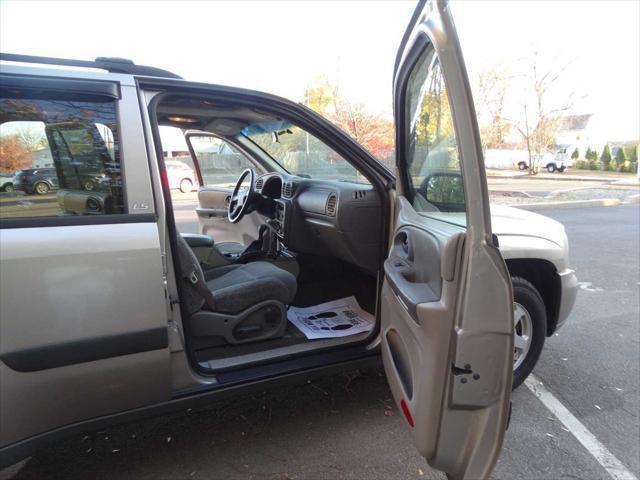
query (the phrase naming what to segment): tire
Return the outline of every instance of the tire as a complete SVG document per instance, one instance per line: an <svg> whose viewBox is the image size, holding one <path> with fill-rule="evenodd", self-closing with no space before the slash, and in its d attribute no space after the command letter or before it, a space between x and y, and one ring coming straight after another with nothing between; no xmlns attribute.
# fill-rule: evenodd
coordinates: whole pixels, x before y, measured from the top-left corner
<svg viewBox="0 0 640 480"><path fill-rule="evenodd" d="M533 370L541 354L546 339L547 323L546 309L543 299L535 287L528 281L523 278L514 276L512 280L514 295L514 346L514 368L513 385L514 389L521 385ZM518 341L518 337L524 341L524 343ZM524 347L519 350L518 346ZM523 339L527 335L528 339Z"/></svg>
<svg viewBox="0 0 640 480"><path fill-rule="evenodd" d="M91 191L95 190L95 183L90 179L86 179L84 180L83 180L81 185L83 190L87 191Z"/></svg>
<svg viewBox="0 0 640 480"><path fill-rule="evenodd" d="M39 195L44 195L48 193L49 193L50 189L51 189L48 183L44 182L39 182L35 184L33 188L33 192Z"/></svg>
<svg viewBox="0 0 640 480"><path fill-rule="evenodd" d="M527 164L524 162L519 162L518 165L518 169L521 171L523 171L527 169Z"/></svg>
<svg viewBox="0 0 640 480"><path fill-rule="evenodd" d="M563 172L567 169L564 167L560 167L559 169L558 167L558 172L561 173L565 173Z"/></svg>
<svg viewBox="0 0 640 480"><path fill-rule="evenodd" d="M557 169L555 164L548 164L546 167L547 171L550 173L554 173Z"/></svg>
<svg viewBox="0 0 640 480"><path fill-rule="evenodd" d="M192 191L193 185L192 181L189 179L185 179L180 180L180 184L179 188L182 193L188 193Z"/></svg>
<svg viewBox="0 0 640 480"><path fill-rule="evenodd" d="M13 192L14 190L13 184L9 183L3 186L3 190L6 192Z"/></svg>

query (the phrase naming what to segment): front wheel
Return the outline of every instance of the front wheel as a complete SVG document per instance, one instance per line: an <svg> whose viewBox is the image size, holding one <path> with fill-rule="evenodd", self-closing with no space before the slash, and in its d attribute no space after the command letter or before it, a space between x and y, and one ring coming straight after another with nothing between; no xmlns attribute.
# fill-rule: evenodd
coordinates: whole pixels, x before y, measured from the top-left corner
<svg viewBox="0 0 640 480"><path fill-rule="evenodd" d="M535 366L541 354L546 336L547 317L544 301L536 288L528 281L520 277L513 276L512 280L514 295L514 372L513 385L514 389L524 382Z"/></svg>
<svg viewBox="0 0 640 480"><path fill-rule="evenodd" d="M519 170L522 171L526 170L528 168L526 163L524 162L519 162L518 165Z"/></svg>
<svg viewBox="0 0 640 480"><path fill-rule="evenodd" d="M188 179L182 179L180 183L180 184L179 188L182 193L188 193L192 191L193 183Z"/></svg>
<svg viewBox="0 0 640 480"><path fill-rule="evenodd" d="M556 167L555 164L550 164L546 166L547 171L550 173L554 173L556 171Z"/></svg>
<svg viewBox="0 0 640 480"><path fill-rule="evenodd" d="M13 184L9 183L5 185L4 184L3 190L6 192L13 192L14 190Z"/></svg>
<svg viewBox="0 0 640 480"><path fill-rule="evenodd" d="M558 167L558 172L561 173L563 173L565 171L566 167L560 167L559 169Z"/></svg>
<svg viewBox="0 0 640 480"><path fill-rule="evenodd" d="M47 194L50 190L50 185L45 182L40 182L35 185L34 189L35 191L38 195L42 195Z"/></svg>

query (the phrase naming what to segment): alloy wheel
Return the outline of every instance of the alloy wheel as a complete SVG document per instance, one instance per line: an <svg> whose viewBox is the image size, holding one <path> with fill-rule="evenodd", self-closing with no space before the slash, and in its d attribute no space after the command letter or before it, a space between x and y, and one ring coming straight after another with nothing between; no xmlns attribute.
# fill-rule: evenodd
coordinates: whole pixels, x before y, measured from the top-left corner
<svg viewBox="0 0 640 480"><path fill-rule="evenodd" d="M43 182L41 182L37 184L35 188L36 192L41 195L45 194L49 192L50 188L48 184Z"/></svg>
<svg viewBox="0 0 640 480"><path fill-rule="evenodd" d="M531 346L532 340L533 323L530 314L521 304L514 302L514 364L513 369L516 370L524 361L528 353Z"/></svg>

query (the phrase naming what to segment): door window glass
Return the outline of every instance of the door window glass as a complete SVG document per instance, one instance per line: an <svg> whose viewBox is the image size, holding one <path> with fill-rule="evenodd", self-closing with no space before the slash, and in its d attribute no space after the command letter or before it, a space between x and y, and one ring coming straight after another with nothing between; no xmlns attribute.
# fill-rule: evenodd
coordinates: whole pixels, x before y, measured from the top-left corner
<svg viewBox="0 0 640 480"><path fill-rule="evenodd" d="M241 173L247 168L251 168L255 170L255 166L240 152L228 143L216 137L210 136L190 136L190 141L198 163L202 177L204 186L227 187L233 187L236 183Z"/></svg>
<svg viewBox="0 0 640 480"><path fill-rule="evenodd" d="M0 97L0 176L3 180L0 195L0 218L44 217L70 215L122 214L127 212L124 206L117 130L115 101L98 98L94 101L85 100L59 99L44 92L27 92Z"/></svg>
<svg viewBox="0 0 640 480"><path fill-rule="evenodd" d="M429 46L420 57L409 77L406 93L406 115L407 135L405 140L407 177L410 191L406 194L411 197L413 206L418 213L463 225L466 221L465 212L465 201L459 152L449 98L440 64L433 47Z"/></svg>

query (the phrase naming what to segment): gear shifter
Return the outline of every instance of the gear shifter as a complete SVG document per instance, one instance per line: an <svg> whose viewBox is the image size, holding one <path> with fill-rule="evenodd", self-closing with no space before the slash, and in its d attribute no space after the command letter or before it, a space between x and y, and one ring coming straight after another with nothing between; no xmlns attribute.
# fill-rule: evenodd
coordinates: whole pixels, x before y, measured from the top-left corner
<svg viewBox="0 0 640 480"><path fill-rule="evenodd" d="M265 232L263 242L263 252L268 258L277 259L280 249L280 242L277 233L277 223L274 219L270 219L266 221L265 226L267 227L268 231Z"/></svg>
<svg viewBox="0 0 640 480"><path fill-rule="evenodd" d="M266 223L260 226L258 239L252 242L239 256L234 263L245 263L263 258L277 259L280 253L281 245L277 235L276 220L267 220Z"/></svg>

